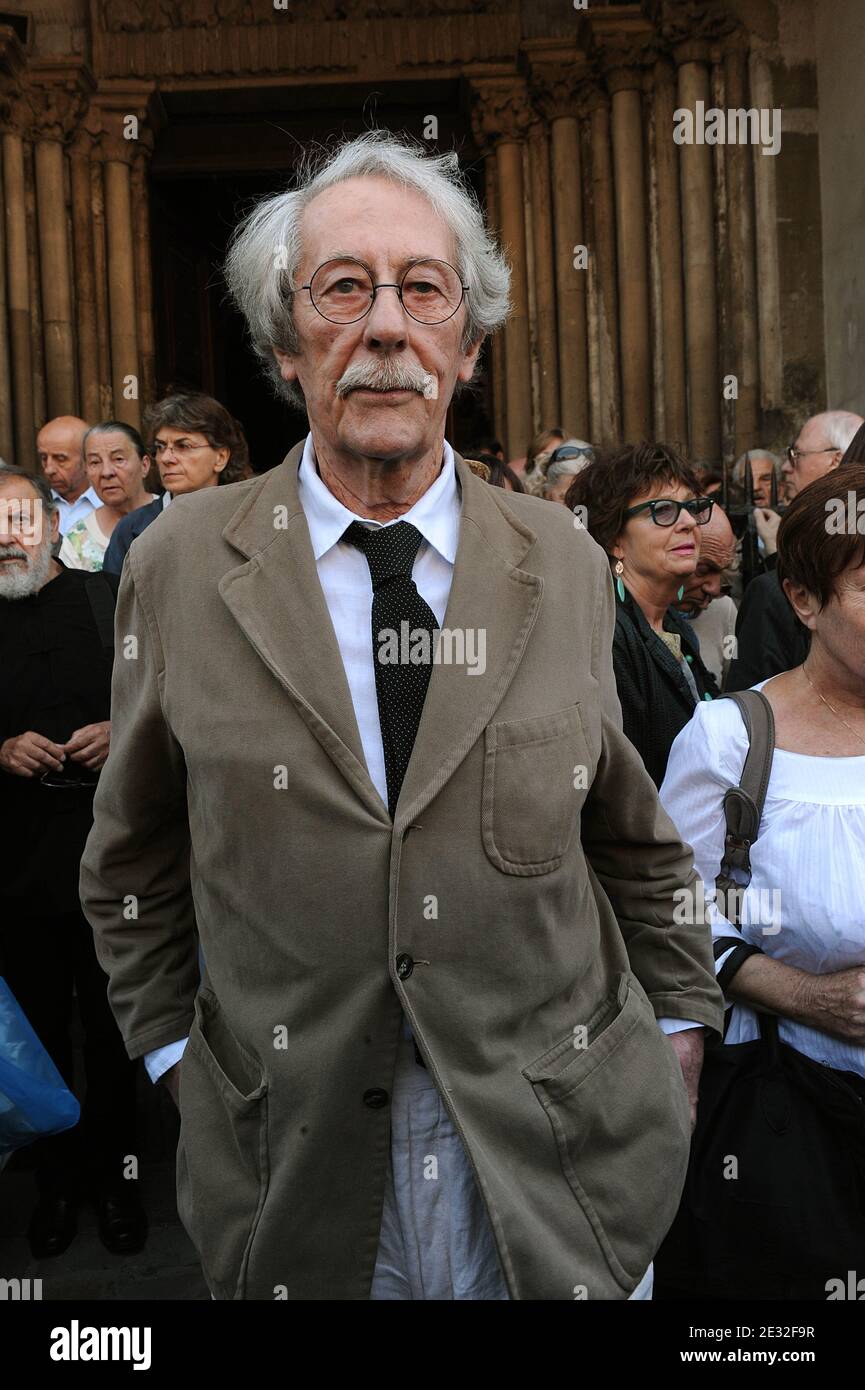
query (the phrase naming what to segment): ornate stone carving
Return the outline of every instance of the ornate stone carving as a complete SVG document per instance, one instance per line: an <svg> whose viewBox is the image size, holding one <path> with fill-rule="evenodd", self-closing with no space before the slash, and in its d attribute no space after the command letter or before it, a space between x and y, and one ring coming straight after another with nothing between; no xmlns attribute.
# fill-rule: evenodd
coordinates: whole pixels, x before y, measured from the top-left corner
<svg viewBox="0 0 865 1390"><path fill-rule="evenodd" d="M649 16L665 43L678 48L684 47L693 49L695 57L698 51L730 33L738 27L738 21L724 0L650 0Z"/></svg>
<svg viewBox="0 0 865 1390"><path fill-rule="evenodd" d="M471 122L476 143L480 149L486 150L502 141L518 141L524 139L530 127L539 118L531 105L525 81L516 78L469 79L472 98Z"/></svg>
<svg viewBox="0 0 865 1390"><path fill-rule="evenodd" d="M564 116L577 116L582 90L590 71L588 64L582 61L578 63L563 65L541 65L533 67L529 81L532 104L542 112L548 122Z"/></svg>
<svg viewBox="0 0 865 1390"><path fill-rule="evenodd" d="M405 0L287 0L286 9L275 9L271 0L101 0L100 13L101 26L108 33L139 33L181 28L212 28L222 25L258 25L278 22L343 21L403 18L406 13ZM513 0L420 0L411 6L411 14L427 17L508 13L515 8Z"/></svg>
<svg viewBox="0 0 865 1390"><path fill-rule="evenodd" d="M49 64L33 65L10 93L6 108L6 120L26 138L67 142L86 107L88 98L94 84L91 75L84 65Z"/></svg>

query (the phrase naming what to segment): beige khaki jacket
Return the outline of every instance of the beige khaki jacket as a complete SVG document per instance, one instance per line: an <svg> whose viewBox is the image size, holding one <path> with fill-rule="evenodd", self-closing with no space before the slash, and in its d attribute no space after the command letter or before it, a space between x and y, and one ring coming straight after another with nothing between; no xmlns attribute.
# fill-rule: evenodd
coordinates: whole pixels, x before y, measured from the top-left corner
<svg viewBox="0 0 865 1390"><path fill-rule="evenodd" d="M403 1009L469 1155L491 1222L512 1299L626 1299L648 1266L677 1209L689 1148L688 1101L678 1061L655 1016L722 1025L707 928L673 924L674 892L693 879L692 863L622 727L611 661L614 601L607 559L565 507L490 487L456 457L463 503L446 628L486 630L486 670L436 664L394 823L369 778L345 675L297 493L301 443L268 475L178 499L130 548L119 593L111 755L100 779L80 887L130 1057L191 1035L181 1065L181 1134L177 1161L178 1207L217 1299L367 1299L374 1267L389 1151L389 1100ZM197 931L206 967L198 988Z"/></svg>

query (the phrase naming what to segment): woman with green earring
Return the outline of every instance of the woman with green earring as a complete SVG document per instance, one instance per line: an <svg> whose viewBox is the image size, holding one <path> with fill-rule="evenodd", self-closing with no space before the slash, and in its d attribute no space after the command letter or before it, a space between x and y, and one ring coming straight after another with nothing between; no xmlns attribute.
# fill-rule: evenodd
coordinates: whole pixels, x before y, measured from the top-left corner
<svg viewBox="0 0 865 1390"><path fill-rule="evenodd" d="M714 679L700 658L698 639L688 623L672 607L699 561L701 528L711 517L713 499L702 495L693 469L671 447L654 442L601 452L576 478L565 499L610 558L617 598L613 656L625 732L636 747L657 786L663 781L669 750L679 731L687 724L697 704L720 694Z"/></svg>

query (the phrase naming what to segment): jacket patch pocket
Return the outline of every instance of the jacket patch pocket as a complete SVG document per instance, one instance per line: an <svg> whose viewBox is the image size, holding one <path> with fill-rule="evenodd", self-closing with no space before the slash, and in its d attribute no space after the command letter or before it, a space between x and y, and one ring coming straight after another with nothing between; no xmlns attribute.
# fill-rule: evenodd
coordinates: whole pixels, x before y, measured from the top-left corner
<svg viewBox="0 0 865 1390"><path fill-rule="evenodd" d="M626 971L592 1018L523 1071L548 1117L556 1141L563 1172L595 1234L615 1279L630 1293L646 1272L675 1216L685 1178L690 1144L690 1114L687 1092L675 1052L655 1020L652 1008L637 981Z"/></svg>
<svg viewBox="0 0 865 1390"><path fill-rule="evenodd" d="M494 723L486 728L482 820L484 850L493 864L504 873L527 876L547 873L559 867L578 826L580 811L594 773L577 703L556 713L519 720Z"/></svg>
<svg viewBox="0 0 865 1390"><path fill-rule="evenodd" d="M180 1218L198 1252L211 1289L221 1299L242 1298L249 1253L267 1191L268 1179L267 1127L267 1086L260 1064L243 1048L228 1028L215 995L203 988L195 1000L195 1018L181 1062L180 1083L181 1128L177 1154L177 1199Z"/></svg>

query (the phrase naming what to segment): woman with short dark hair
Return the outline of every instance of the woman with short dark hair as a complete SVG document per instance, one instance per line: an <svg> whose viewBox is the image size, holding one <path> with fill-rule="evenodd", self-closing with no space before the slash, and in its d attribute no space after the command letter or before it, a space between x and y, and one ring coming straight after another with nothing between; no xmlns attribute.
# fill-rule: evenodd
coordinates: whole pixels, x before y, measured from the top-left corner
<svg viewBox="0 0 865 1390"><path fill-rule="evenodd" d="M700 559L700 529L711 517L712 499L701 495L695 472L668 444L645 443L599 454L577 475L564 500L608 555L613 569L617 598L613 658L625 732L640 753L656 785L662 782L670 746L699 703L718 694L716 682L701 660L698 640L687 622L672 607Z"/></svg>
<svg viewBox="0 0 865 1390"><path fill-rule="evenodd" d="M219 402L203 393L188 392L169 395L144 412L144 429L166 493L129 515L116 529L106 553L104 567L108 572L119 574L132 541L158 517L174 497L237 481L248 475L249 459L247 443L241 426Z"/></svg>

